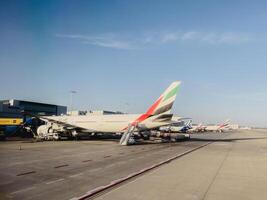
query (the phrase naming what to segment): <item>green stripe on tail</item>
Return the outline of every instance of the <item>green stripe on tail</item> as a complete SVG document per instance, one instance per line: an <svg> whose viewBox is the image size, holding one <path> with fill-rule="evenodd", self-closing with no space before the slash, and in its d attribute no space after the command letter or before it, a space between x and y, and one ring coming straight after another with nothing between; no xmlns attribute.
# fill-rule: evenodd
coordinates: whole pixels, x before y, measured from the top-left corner
<svg viewBox="0 0 267 200"><path fill-rule="evenodd" d="M170 91L164 98L163 101L164 101L172 97L177 94L178 89L178 85Z"/></svg>

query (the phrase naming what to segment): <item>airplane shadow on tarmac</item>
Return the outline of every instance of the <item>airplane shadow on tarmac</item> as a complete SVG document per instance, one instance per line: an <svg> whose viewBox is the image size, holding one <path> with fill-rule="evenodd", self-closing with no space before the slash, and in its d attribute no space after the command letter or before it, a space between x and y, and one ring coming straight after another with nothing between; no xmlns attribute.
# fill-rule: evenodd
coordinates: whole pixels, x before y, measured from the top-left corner
<svg viewBox="0 0 267 200"><path fill-rule="evenodd" d="M222 139L209 139L195 138L191 138L190 141L200 141L215 142L233 142L237 141L241 140L239 141L246 140L254 140L267 139L267 137L257 137L255 138L238 138Z"/></svg>
<svg viewBox="0 0 267 200"><path fill-rule="evenodd" d="M147 145L152 144L157 145L155 144L173 143L180 143L188 141L194 141L213 142L232 142L246 140L256 140L267 139L267 137L255 137L251 138L238 138L220 139L216 139L202 138L198 138L182 139L178 141L174 142L170 141L166 141L156 142L152 140L141 141L137 141L134 145ZM106 141L113 142L117 143L119 140L119 138L110 138L106 137L108 138L94 138L86 139L72 140L75 141ZM33 139L31 140L22 141L22 143L30 143L41 142L45 142L43 141L38 141ZM63 140L61 141L65 141L67 140ZM59 140L58 142L60 142Z"/></svg>

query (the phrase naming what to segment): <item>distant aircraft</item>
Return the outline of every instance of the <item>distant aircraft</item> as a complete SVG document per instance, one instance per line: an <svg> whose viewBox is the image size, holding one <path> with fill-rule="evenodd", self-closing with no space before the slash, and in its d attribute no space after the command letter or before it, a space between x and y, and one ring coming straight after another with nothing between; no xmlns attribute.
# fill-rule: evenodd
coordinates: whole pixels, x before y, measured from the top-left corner
<svg viewBox="0 0 267 200"><path fill-rule="evenodd" d="M165 91L147 111L146 113L142 114L121 114L99 115L70 116L35 116L47 123L38 127L37 132L38 137L44 138L51 135L54 139L58 139L60 137L60 133L69 133L69 136L73 137L78 136L78 132L84 132L93 134L102 133L125 133L122 139L125 139L127 132L127 140L130 138L131 132L139 132L150 130L173 123L172 118L173 114L170 113L178 91L181 81L174 81Z"/></svg>
<svg viewBox="0 0 267 200"><path fill-rule="evenodd" d="M190 128L189 132L205 132L206 130L206 126L205 126L201 123L197 124L199 125L191 125L191 130Z"/></svg>
<svg viewBox="0 0 267 200"><path fill-rule="evenodd" d="M159 127L159 130L162 131L172 133L185 133L190 129L192 128L191 125L192 120L188 120L183 126L176 125L179 123L174 123L167 126L165 126ZM182 117L181 119L183 119Z"/></svg>
<svg viewBox="0 0 267 200"><path fill-rule="evenodd" d="M229 125L230 120L229 119L227 120L223 123L219 125L207 125L205 129L207 131L219 132L223 132Z"/></svg>

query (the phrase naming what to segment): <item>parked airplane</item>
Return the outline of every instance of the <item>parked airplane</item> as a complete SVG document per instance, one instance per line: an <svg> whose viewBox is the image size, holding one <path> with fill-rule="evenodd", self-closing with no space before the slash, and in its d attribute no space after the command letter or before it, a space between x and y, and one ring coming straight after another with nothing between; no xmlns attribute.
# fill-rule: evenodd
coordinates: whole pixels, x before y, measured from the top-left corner
<svg viewBox="0 0 267 200"><path fill-rule="evenodd" d="M207 131L219 132L223 132L229 125L229 121L230 121L229 119L227 120L223 123L219 125L207 125L205 129Z"/></svg>
<svg viewBox="0 0 267 200"><path fill-rule="evenodd" d="M205 126L201 123L197 125L191 125L191 130L190 128L189 132L205 132L206 130L206 126Z"/></svg>
<svg viewBox="0 0 267 200"><path fill-rule="evenodd" d="M162 131L172 133L185 133L190 129L192 128L191 125L192 120L187 121L184 125L181 126L180 127L178 123L174 123L167 126L165 126L159 127L159 130Z"/></svg>
<svg viewBox="0 0 267 200"><path fill-rule="evenodd" d="M51 137L55 139L59 138L61 133L66 133L73 137L78 136L78 132L85 132L90 134L105 133L125 133L131 131L139 132L150 130L173 123L172 118L173 114L170 113L178 91L180 83L180 81L174 81L165 91L147 111L146 113L142 114L122 114L100 115L69 116L35 116L47 123L38 127L37 132L38 137L42 138Z"/></svg>

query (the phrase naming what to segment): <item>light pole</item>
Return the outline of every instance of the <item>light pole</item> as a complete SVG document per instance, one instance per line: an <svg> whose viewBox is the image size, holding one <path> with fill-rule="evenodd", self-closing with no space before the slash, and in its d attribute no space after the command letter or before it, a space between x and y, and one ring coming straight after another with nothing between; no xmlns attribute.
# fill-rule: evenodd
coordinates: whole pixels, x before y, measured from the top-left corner
<svg viewBox="0 0 267 200"><path fill-rule="evenodd" d="M71 91L70 92L70 115L72 115L72 113L73 107L72 109L73 103L73 95L77 93L77 92L73 90Z"/></svg>

